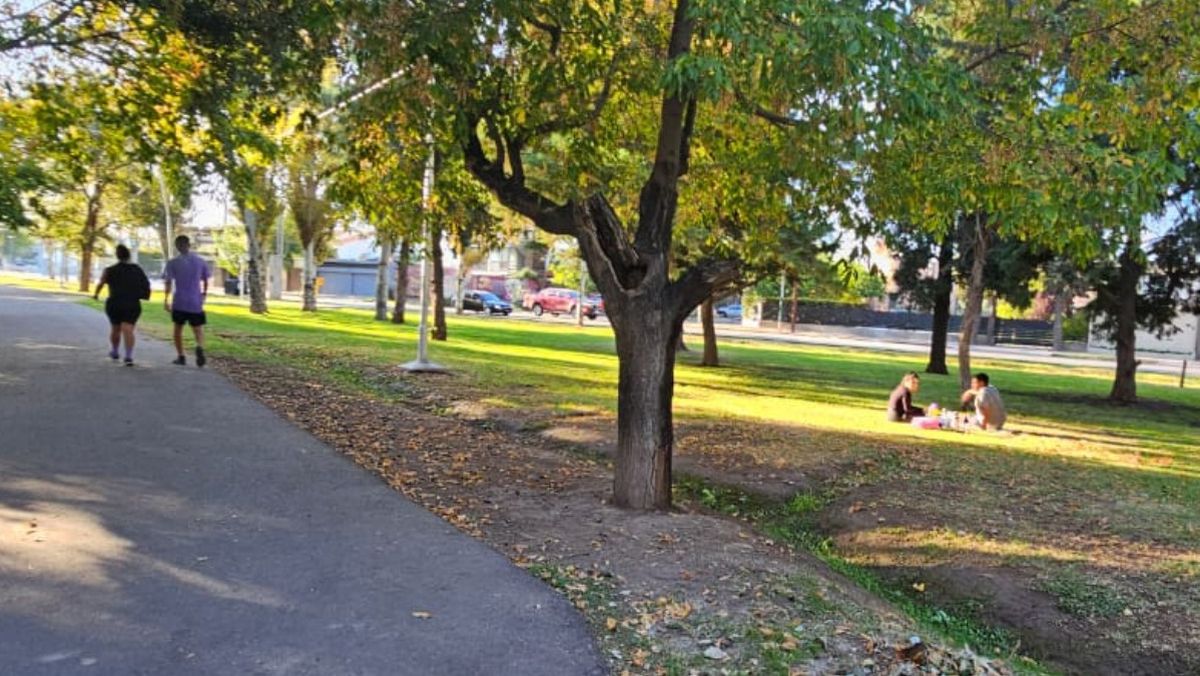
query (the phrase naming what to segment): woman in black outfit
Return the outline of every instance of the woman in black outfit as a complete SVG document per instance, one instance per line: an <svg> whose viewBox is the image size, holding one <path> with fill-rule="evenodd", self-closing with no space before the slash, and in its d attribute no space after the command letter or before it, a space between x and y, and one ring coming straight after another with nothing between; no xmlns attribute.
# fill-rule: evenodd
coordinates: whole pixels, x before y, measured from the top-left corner
<svg viewBox="0 0 1200 676"><path fill-rule="evenodd" d="M117 263L105 269L99 281L93 297L97 300L104 286L109 286L109 293L105 306L105 311L111 323L110 339L111 349L109 355L115 362L119 357L118 349L123 336L125 347L124 365L132 367L135 338L134 330L141 313L140 300L149 300L151 292L149 280L140 266L130 262L131 253L125 245L118 245L116 249Z"/></svg>
<svg viewBox="0 0 1200 676"><path fill-rule="evenodd" d="M912 405L912 397L919 391L920 377L916 372L908 372L902 379L901 383L893 390L889 398L887 417L890 422L907 422L924 415L924 409Z"/></svg>

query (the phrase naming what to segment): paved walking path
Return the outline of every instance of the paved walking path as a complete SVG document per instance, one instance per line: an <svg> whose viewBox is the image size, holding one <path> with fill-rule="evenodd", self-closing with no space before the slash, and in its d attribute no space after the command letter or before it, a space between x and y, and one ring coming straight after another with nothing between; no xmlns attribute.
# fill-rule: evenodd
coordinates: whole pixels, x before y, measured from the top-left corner
<svg viewBox="0 0 1200 676"><path fill-rule="evenodd" d="M0 674L311 674L324 676L390 674L591 674L603 671L584 623L565 600L485 546L462 535L300 430L293 427L213 373L170 365L171 350L161 342L142 341L132 370L110 362L105 355L106 322L101 313L55 296L0 286Z"/></svg>

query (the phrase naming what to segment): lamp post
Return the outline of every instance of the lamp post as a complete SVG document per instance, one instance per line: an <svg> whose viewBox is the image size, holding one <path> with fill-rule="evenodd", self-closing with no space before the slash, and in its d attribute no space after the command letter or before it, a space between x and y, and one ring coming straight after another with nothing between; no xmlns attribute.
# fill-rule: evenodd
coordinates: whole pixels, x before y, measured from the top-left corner
<svg viewBox="0 0 1200 676"><path fill-rule="evenodd" d="M420 315L418 327L418 342L416 359L403 365L403 369L410 372L444 372L446 368L429 360L428 355L428 320L430 300L430 253L427 249L422 258L420 281ZM435 177L435 149L432 134L426 134L426 140L429 154L424 173L422 188L422 239L427 246L441 246L441 242L430 242L430 217L432 194Z"/></svg>
<svg viewBox="0 0 1200 676"><path fill-rule="evenodd" d="M781 272L780 277L780 287L778 303L777 322L777 330L782 330L784 314L784 304L786 284L787 283L786 274L787 273Z"/></svg>

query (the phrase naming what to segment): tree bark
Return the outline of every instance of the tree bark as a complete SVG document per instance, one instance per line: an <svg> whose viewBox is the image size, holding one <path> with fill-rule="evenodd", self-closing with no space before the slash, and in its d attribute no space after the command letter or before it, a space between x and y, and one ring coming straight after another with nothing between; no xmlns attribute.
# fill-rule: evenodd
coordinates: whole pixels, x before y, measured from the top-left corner
<svg viewBox="0 0 1200 676"><path fill-rule="evenodd" d="M714 299L711 295L701 304L701 318L704 344L701 365L708 367L719 367L719 354L715 329L714 308Z"/></svg>
<svg viewBox="0 0 1200 676"><path fill-rule="evenodd" d="M84 241L81 246L81 255L79 275L79 291L86 293L90 291L91 281L91 268L93 263L94 251L94 243L88 241Z"/></svg>
<svg viewBox="0 0 1200 676"><path fill-rule="evenodd" d="M682 322L671 326L661 309L651 307L637 308L651 305L647 297L619 313L614 325L619 363L618 412L618 433L614 479L614 501L618 506L639 509L668 509L671 504L671 477L673 446L673 397L675 350Z"/></svg>
<svg viewBox="0 0 1200 676"><path fill-rule="evenodd" d="M933 319L929 358L925 372L935 374L948 374L946 355L951 299L953 291L953 276L952 272L953 256L953 246L951 237L947 236L940 246L938 258L938 273L937 288L933 310Z"/></svg>
<svg viewBox="0 0 1200 676"><path fill-rule="evenodd" d="M433 230L430 243L433 272L433 292L434 326L431 336L434 340L441 341L447 340L448 334L446 319L444 293L444 278L443 257L441 245L442 231L440 227Z"/></svg>
<svg viewBox="0 0 1200 676"><path fill-rule="evenodd" d="M997 343L996 336L998 321L998 296L994 292L991 297L991 312L988 318L987 325L987 340L988 344L993 345Z"/></svg>
<svg viewBox="0 0 1200 676"><path fill-rule="evenodd" d="M258 232L257 213L247 208L244 212L244 221L247 237L247 283L250 299L250 312L257 314L264 314L268 311L264 285L263 273L265 269L265 263L263 259L263 250L258 239Z"/></svg>
<svg viewBox="0 0 1200 676"><path fill-rule="evenodd" d="M388 317L388 302L389 278L392 243L388 238L381 237L379 241L380 255L377 267L377 274L375 294L375 313L374 320L379 321L386 321Z"/></svg>
<svg viewBox="0 0 1200 676"><path fill-rule="evenodd" d="M1137 260L1136 243L1130 239L1121 255L1118 282L1118 307L1116 315L1116 372L1110 395L1112 401L1126 404L1135 402L1137 398L1136 373L1139 363L1136 356L1137 300L1138 286L1142 272L1142 264Z"/></svg>
<svg viewBox="0 0 1200 676"><path fill-rule="evenodd" d="M973 261L968 285L967 300L962 319L958 348L958 362L960 386L964 391L970 388L971 375L970 356L971 346L976 333L978 320L981 314L984 294L984 269L989 246L989 234L982 215L976 213L974 237L972 241Z"/></svg>
<svg viewBox="0 0 1200 676"><path fill-rule="evenodd" d="M408 284L408 272L411 250L409 241L406 239L401 241L399 253L397 260L397 279L392 317L392 322L396 324L404 324L406 308Z"/></svg>
<svg viewBox="0 0 1200 676"><path fill-rule="evenodd" d="M304 253L303 288L303 294L302 311L314 312L317 310L316 279L315 241L310 241L306 244Z"/></svg>
<svg viewBox="0 0 1200 676"><path fill-rule="evenodd" d="M79 290L86 293L90 291L95 246L99 236L99 223L102 188L99 184L94 187L94 193L87 196L87 203L85 221L80 244L81 257L79 275Z"/></svg>
<svg viewBox="0 0 1200 676"><path fill-rule="evenodd" d="M1052 350L1061 352L1065 350L1064 327L1064 317L1069 297L1069 293L1065 287L1061 287L1055 291L1055 295L1053 301L1053 326L1052 330L1053 340Z"/></svg>

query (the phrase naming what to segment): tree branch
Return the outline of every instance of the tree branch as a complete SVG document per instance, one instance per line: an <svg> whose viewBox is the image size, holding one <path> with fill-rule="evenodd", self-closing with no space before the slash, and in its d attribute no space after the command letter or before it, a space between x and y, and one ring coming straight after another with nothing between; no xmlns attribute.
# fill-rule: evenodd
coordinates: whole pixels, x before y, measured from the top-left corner
<svg viewBox="0 0 1200 676"><path fill-rule="evenodd" d="M533 26L547 33L551 37L550 54L557 54L561 41L563 30L561 26L545 21L539 19L531 16L526 18L526 21Z"/></svg>
<svg viewBox="0 0 1200 676"><path fill-rule="evenodd" d="M572 216L573 206L569 203L560 205L547 197L528 188L525 184L522 170L519 176L508 176L504 170L505 145L501 142L498 148L500 159L496 160L489 159L478 136L479 116L469 120L470 131L463 146L464 161L468 170L490 190L503 205L531 219L537 227L553 234L576 236L576 230Z"/></svg>
<svg viewBox="0 0 1200 676"><path fill-rule="evenodd" d="M634 243L639 252L663 254L668 250L678 195L677 188L681 165L681 153L684 147L684 131L686 120L686 92L676 91L664 96L661 107L658 139L653 169L641 192L639 200L639 221ZM690 0L677 0L667 58L669 64L690 52L695 21L690 17ZM651 271L665 276L667 272L664 265L662 270Z"/></svg>
<svg viewBox="0 0 1200 676"><path fill-rule="evenodd" d="M668 286L669 309L675 318L681 321L717 289L735 284L740 278L740 265L735 260L707 258L689 267L681 277Z"/></svg>
<svg viewBox="0 0 1200 676"><path fill-rule="evenodd" d="M614 51L612 59L609 64L600 90L587 112L581 116L573 118L561 117L546 121L533 127L522 135L522 140L583 127L593 122L599 118L611 97L613 84L622 53L619 49Z"/></svg>
<svg viewBox="0 0 1200 676"><path fill-rule="evenodd" d="M697 111L697 100L695 96L691 96L688 100L682 137L680 153L680 161L679 176L683 176L688 173L690 166L690 143L694 130Z"/></svg>
<svg viewBox="0 0 1200 676"><path fill-rule="evenodd" d="M751 114L767 121L779 127L785 128L790 127L797 127L802 124L800 121L786 115L769 110L753 102L744 93L739 90L734 90L734 97L747 108Z"/></svg>
<svg viewBox="0 0 1200 676"><path fill-rule="evenodd" d="M1011 54L1028 57L1028 54L1015 51L1029 45L1028 40L1004 45L997 45L984 51L963 66L966 71L971 72L993 59L1004 55ZM1136 18L1140 13L1152 10L1161 4L1161 0L1142 5L1138 9L1123 17L1111 22L1069 34L1066 38L1067 43L1077 38L1099 33L1109 32ZM1065 13L1077 0L1062 0L1053 11L1053 15L1060 16ZM981 51L979 47L960 42L955 45L962 50Z"/></svg>
<svg viewBox="0 0 1200 676"><path fill-rule="evenodd" d="M576 235L594 280L601 289L606 298L619 300L638 288L641 283L646 268L638 253L631 245L620 221L603 195L598 193L589 197L576 207L578 228Z"/></svg>

